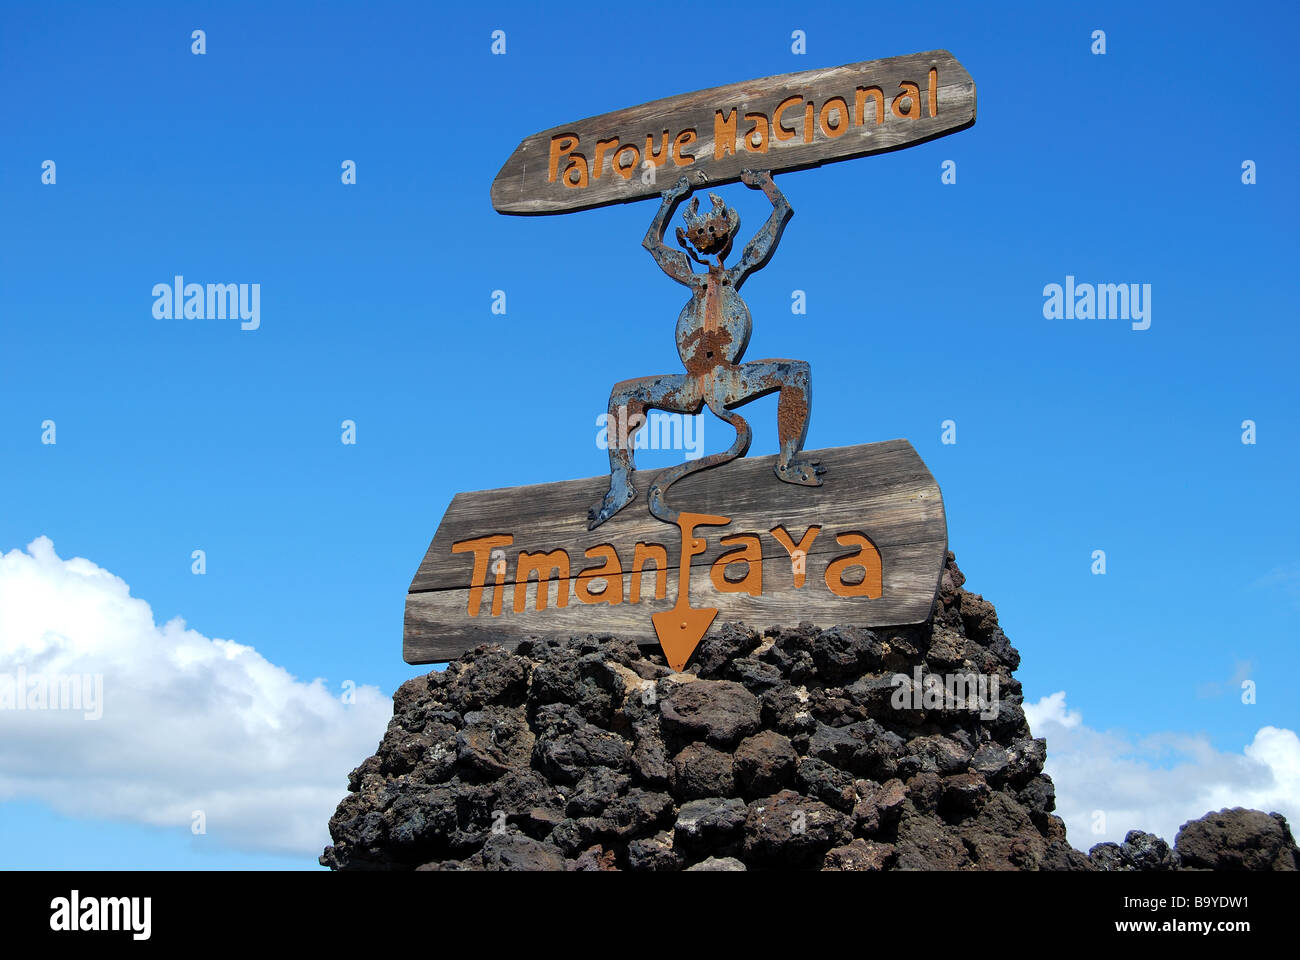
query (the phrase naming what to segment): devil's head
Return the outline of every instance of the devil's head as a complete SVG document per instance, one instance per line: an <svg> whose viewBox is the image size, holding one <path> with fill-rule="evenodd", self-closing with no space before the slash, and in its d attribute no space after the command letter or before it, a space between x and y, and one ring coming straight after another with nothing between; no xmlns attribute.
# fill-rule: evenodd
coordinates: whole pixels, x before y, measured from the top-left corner
<svg viewBox="0 0 1300 960"><path fill-rule="evenodd" d="M688 241L701 254L725 257L739 228L740 217L737 211L726 206L722 199L715 194L709 193L713 208L701 214L698 210L698 197L692 197L681 215L687 229L677 228L677 239L684 247Z"/></svg>

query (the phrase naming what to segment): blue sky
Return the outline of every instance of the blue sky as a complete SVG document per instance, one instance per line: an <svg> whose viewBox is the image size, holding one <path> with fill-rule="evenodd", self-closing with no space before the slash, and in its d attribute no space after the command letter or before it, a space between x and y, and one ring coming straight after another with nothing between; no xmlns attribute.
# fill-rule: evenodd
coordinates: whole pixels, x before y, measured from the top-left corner
<svg viewBox="0 0 1300 960"><path fill-rule="evenodd" d="M123 580L160 625L178 616L201 637L228 639L337 696L346 680L387 693L419 670L400 659L404 591L454 492L596 475L606 468L594 425L614 380L679 369L671 335L683 295L639 247L655 201L542 218L501 217L488 204L489 183L521 138L560 123L720 83L938 48L950 49L976 80L980 108L974 128L916 148L776 177L796 211L775 258L744 290L756 324L748 354L810 360L816 394L809 448L909 437L944 490L951 545L972 589L993 601L1024 662L1018 673L1030 702L1063 690L1088 727L1117 737L1116 762L1184 770L1202 753L1236 757L1262 728L1297 729L1295 631L1300 604L1295 301L1298 115L1288 76L1297 17L1292 5L931 4L746 4L742 15L689 4L612 5L587 18L538 4L216 4L13 5L0 11L0 429L0 555L48 536L59 558L80 557ZM44 777L28 756L21 779L0 779L0 866L314 866L314 855L264 842L268 828L192 835L189 816L137 816L130 803L82 804L75 771ZM178 274L196 282L260 283L262 322L154 319L152 288ZM1152 324L1043 318L1043 288L1070 275L1082 282L1151 284ZM347 771L377 743L384 720L372 701L355 750L329 785L342 797ZM775 397L749 407L756 455L775 452ZM1056 773L1062 807L1107 804L1103 784L1073 782ZM766 200L738 184L720 191L741 210L744 235L763 222ZM1169 734L1195 744L1188 758L1150 745ZM706 449L729 445L721 425L708 422ZM806 290L808 316L791 316L792 290ZM1257 703L1240 703L1240 679L1257 681ZM356 421L357 444L339 442L343 419ZM191 574L192 550L206 551L207 574ZM340 183L342 161L356 161L357 184ZM506 55L489 52L494 29L506 31ZM206 54L191 54L192 30L206 31ZM1257 444L1242 444L1242 420L1256 421ZM791 53L793 30L807 32L807 54ZM957 422L957 444L940 443L945 419ZM56 421L57 444L42 444L42 421ZM1107 574L1090 573L1095 549L1106 551ZM956 161L957 183L940 183L943 161ZM1106 31L1106 55L1090 53L1095 29ZM504 317L489 310L496 289L508 295ZM56 161L57 183L40 182L44 160ZM1257 184L1241 183L1244 160L1256 163Z"/></svg>

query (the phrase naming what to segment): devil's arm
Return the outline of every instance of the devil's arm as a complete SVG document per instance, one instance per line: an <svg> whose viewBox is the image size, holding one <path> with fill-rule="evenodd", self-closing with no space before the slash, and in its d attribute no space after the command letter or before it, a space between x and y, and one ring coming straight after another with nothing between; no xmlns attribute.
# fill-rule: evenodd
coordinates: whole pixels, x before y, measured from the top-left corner
<svg viewBox="0 0 1300 960"><path fill-rule="evenodd" d="M642 244L651 254L664 272L677 281L689 286L694 284L696 276L684 252L668 247L663 240L666 227L685 194L671 190L664 193L661 205L647 231Z"/></svg>
<svg viewBox="0 0 1300 960"><path fill-rule="evenodd" d="M792 208L784 195L768 176L762 186L763 191L773 205L772 213L764 225L745 247L741 258L732 269L733 281L737 289L749 274L765 265L775 251L785 226L793 213Z"/></svg>

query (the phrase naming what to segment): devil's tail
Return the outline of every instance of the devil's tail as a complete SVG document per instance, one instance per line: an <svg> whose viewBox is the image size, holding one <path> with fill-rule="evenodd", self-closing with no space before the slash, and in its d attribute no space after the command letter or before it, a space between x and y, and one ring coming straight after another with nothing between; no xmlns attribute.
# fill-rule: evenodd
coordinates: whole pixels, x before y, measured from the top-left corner
<svg viewBox="0 0 1300 960"><path fill-rule="evenodd" d="M736 440L729 449L723 452L709 455L668 469L659 474L651 484L648 493L649 510L657 518L671 524L676 524L680 513L667 504L665 497L670 486L685 476L723 464L745 455L752 441L752 430L746 420L738 414L710 400L708 406L717 416L731 424L737 431Z"/></svg>

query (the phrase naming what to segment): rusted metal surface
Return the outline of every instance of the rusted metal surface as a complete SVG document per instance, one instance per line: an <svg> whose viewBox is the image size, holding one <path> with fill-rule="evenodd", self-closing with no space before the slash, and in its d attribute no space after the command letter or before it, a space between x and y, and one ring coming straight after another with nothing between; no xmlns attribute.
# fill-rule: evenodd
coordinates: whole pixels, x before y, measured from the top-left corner
<svg viewBox="0 0 1300 960"><path fill-rule="evenodd" d="M810 366L802 360L774 359L741 362L752 330L752 318L739 290L749 275L769 262L793 209L768 172L745 171L740 178L749 187L762 190L774 206L770 217L743 250L740 260L731 267L724 265L740 226L740 216L715 194L709 194L712 206L702 213L694 197L683 213L685 229L677 228L678 251L663 243L667 223L693 187L685 175L663 195L661 204L642 243L668 275L691 289L691 298L677 318L676 342L686 373L637 378L615 384L609 400L609 422L635 424L628 437L618 437L609 444L610 491L588 511L589 529L595 529L636 498L632 481L634 437L648 409L694 415L705 406L736 429L736 440L728 450L670 468L656 477L647 493L650 513L666 522L676 524L680 515L665 499L669 487L684 476L722 464L746 454L752 438L751 426L731 408L780 390L777 416L780 451L773 469L781 481L819 487L824 470L817 461L797 458L806 436L811 406ZM708 269L695 273L688 257Z"/></svg>

